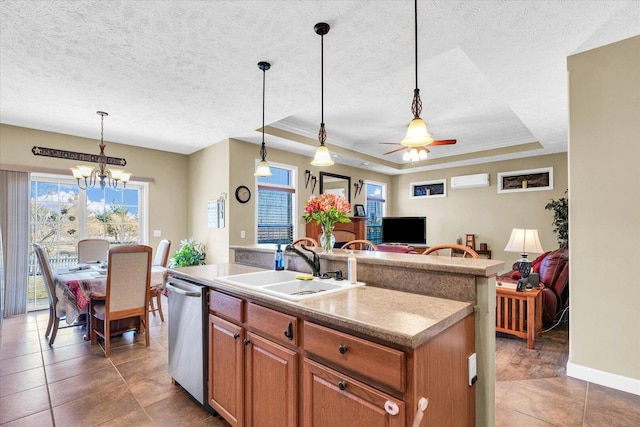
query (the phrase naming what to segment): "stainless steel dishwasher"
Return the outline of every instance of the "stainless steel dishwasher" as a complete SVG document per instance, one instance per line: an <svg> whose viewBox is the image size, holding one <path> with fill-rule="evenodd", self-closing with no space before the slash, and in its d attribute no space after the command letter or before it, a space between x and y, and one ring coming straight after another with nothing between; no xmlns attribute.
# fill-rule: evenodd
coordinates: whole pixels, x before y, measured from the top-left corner
<svg viewBox="0 0 640 427"><path fill-rule="evenodd" d="M207 407L206 398L206 367L207 337L205 329L206 302L208 288L193 282L173 277L169 277L167 281L169 313L169 336L168 367L170 376L200 403Z"/></svg>

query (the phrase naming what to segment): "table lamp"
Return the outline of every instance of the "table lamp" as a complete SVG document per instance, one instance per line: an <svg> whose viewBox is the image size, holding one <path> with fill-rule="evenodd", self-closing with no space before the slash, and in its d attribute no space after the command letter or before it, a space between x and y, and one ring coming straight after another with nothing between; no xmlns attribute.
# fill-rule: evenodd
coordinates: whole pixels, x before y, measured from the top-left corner
<svg viewBox="0 0 640 427"><path fill-rule="evenodd" d="M527 257L527 253L543 253L544 251L539 240L538 231L535 229L523 229L513 228L510 238L504 250L510 252L517 252L521 253L521 259L517 261L518 270L520 273L522 279L527 279L531 270L531 262Z"/></svg>

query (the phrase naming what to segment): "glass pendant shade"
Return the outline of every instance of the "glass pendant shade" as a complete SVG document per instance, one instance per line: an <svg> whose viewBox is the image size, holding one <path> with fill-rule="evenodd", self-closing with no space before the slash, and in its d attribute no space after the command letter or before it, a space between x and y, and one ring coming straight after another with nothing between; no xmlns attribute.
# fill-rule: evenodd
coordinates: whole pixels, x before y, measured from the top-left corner
<svg viewBox="0 0 640 427"><path fill-rule="evenodd" d="M331 158L328 148L324 145L321 145L317 148L314 159L312 160L311 164L315 166L329 166L334 165L334 162Z"/></svg>
<svg viewBox="0 0 640 427"><path fill-rule="evenodd" d="M433 141L432 135L428 132L426 124L420 117L416 117L410 122L405 138L401 142L402 145L408 147L420 147L426 145L430 145Z"/></svg>
<svg viewBox="0 0 640 427"><path fill-rule="evenodd" d="M267 177L272 176L268 162L265 160L261 160L258 164L254 176L260 176Z"/></svg>

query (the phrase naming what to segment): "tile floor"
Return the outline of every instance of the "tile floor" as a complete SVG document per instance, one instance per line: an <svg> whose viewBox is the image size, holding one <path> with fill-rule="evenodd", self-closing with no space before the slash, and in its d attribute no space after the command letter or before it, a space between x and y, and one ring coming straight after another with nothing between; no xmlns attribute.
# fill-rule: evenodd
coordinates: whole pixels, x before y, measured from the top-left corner
<svg viewBox="0 0 640 427"><path fill-rule="evenodd" d="M83 341L84 327L60 329L54 345L50 348L44 335L48 319L48 310L4 320L0 335L0 426L214 426L229 427L225 421L206 412L177 386L172 385L167 370L167 324L152 316L150 322L151 346L144 348L144 337L130 333L114 339L111 357L105 358L101 348ZM564 371L567 355L567 327L546 334L536 342L536 350L526 350L526 341L504 336L497 337L496 426L640 426L640 397L567 377Z"/></svg>

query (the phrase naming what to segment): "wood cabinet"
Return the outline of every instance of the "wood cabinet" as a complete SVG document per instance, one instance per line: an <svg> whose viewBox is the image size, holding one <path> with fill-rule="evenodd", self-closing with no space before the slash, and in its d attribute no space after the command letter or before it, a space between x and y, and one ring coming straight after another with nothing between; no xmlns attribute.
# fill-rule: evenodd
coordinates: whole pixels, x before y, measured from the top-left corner
<svg viewBox="0 0 640 427"><path fill-rule="evenodd" d="M366 217L350 217L351 223L336 223L334 227L334 235L337 243L345 243L352 240L361 240L366 239ZM306 237L310 237L319 242L322 231L322 227L315 222L317 221L312 221L306 224Z"/></svg>
<svg viewBox="0 0 640 427"><path fill-rule="evenodd" d="M294 345L297 341L297 318L269 309L217 291L210 292L208 401L210 406L218 412L233 426L297 426L298 374L298 359L297 350L286 347L278 343Z"/></svg>
<svg viewBox="0 0 640 427"><path fill-rule="evenodd" d="M399 349L309 320L303 320L284 312L212 289L210 294L208 402L233 426L294 426L315 427L345 425L363 427L377 425L393 427L411 426L417 413L419 400L423 397L430 399L420 426L459 426L470 427L475 424L475 385L469 385L467 360L475 351L475 323L473 313L441 331L415 349Z"/></svg>
<svg viewBox="0 0 640 427"><path fill-rule="evenodd" d="M381 426L398 427L405 426L406 415L404 402L339 372L322 365L309 359L304 359L304 404L303 427L330 427L344 425L355 427ZM386 406L396 411L393 415L386 411Z"/></svg>

